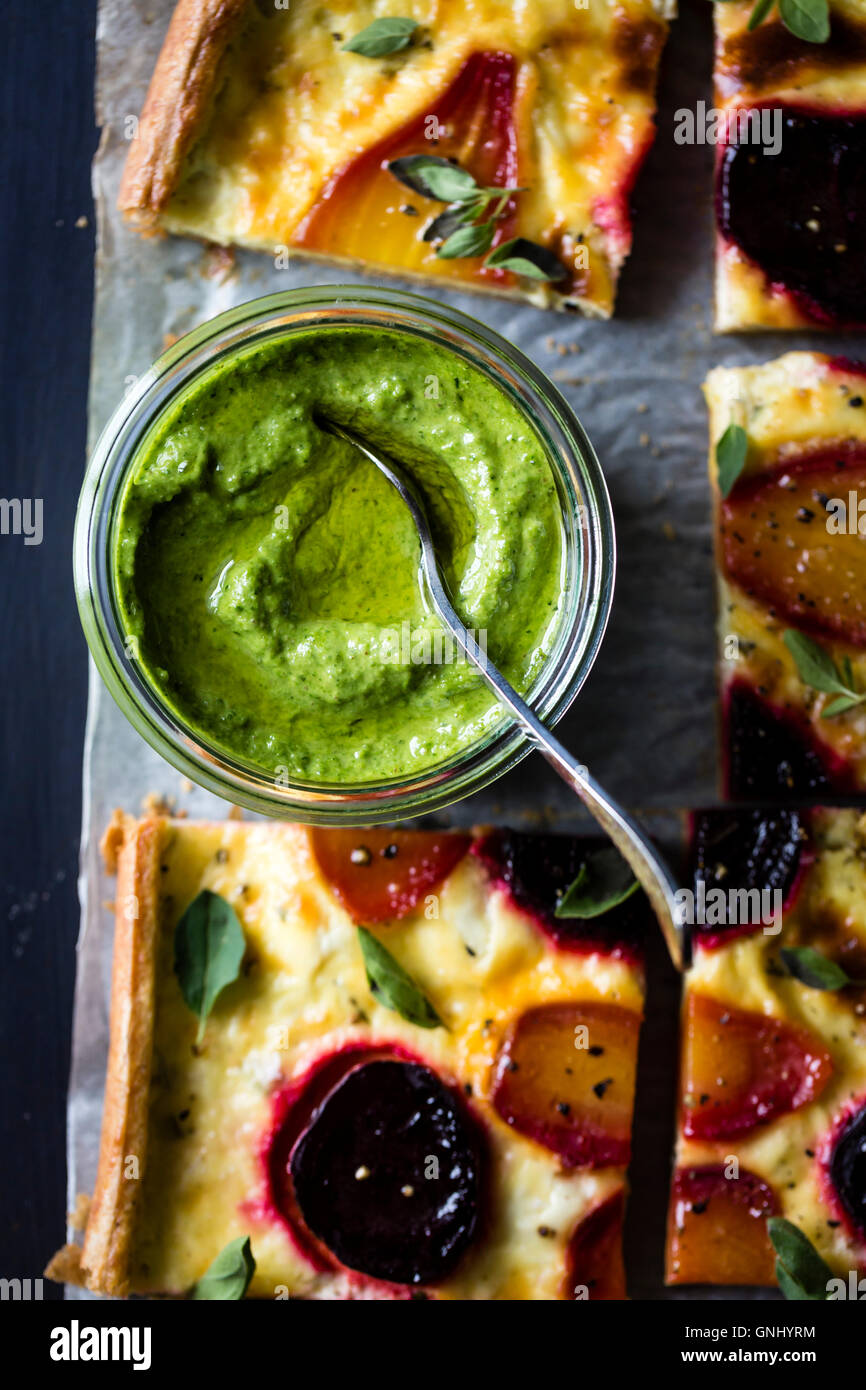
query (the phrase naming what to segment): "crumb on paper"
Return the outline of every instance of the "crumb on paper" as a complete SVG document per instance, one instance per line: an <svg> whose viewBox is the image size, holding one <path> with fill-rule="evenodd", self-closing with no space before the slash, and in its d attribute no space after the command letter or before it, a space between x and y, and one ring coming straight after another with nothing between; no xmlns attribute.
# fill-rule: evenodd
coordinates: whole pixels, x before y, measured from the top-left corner
<svg viewBox="0 0 866 1390"><path fill-rule="evenodd" d="M89 218L85 215L81 215L76 220L74 225L78 229L86 229L89 225Z"/></svg>
<svg viewBox="0 0 866 1390"><path fill-rule="evenodd" d="M91 1198L88 1194L80 1193L76 1195L74 1206L67 1214L67 1221L70 1228L75 1231L84 1231L89 1215L91 1203Z"/></svg>
<svg viewBox="0 0 866 1390"><path fill-rule="evenodd" d="M244 818L244 811L239 805L232 804L227 813L227 819L233 821L242 821Z"/></svg>
<svg viewBox="0 0 866 1390"><path fill-rule="evenodd" d="M677 535L675 527L671 521L665 521L662 526L663 533L668 540L673 541L675 540Z"/></svg>
<svg viewBox="0 0 866 1390"><path fill-rule="evenodd" d="M150 792L142 799L142 810L145 815L162 816L172 816L174 812L174 801L160 793Z"/></svg>
<svg viewBox="0 0 866 1390"><path fill-rule="evenodd" d="M193 784L188 778L184 777L181 780L181 789L184 794L190 794L193 790Z"/></svg>
<svg viewBox="0 0 866 1390"><path fill-rule="evenodd" d="M163 335L162 341L163 351L165 351L176 343L179 339L180 335L173 333L166 332Z"/></svg>
<svg viewBox="0 0 866 1390"><path fill-rule="evenodd" d="M650 444L650 437L648 433L642 432L639 437L639 443L641 447L648 447Z"/></svg>
<svg viewBox="0 0 866 1390"><path fill-rule="evenodd" d="M211 245L204 250L199 265L199 270L202 278L214 281L218 284L224 284L234 272L236 267L236 257L233 248L217 245Z"/></svg>
<svg viewBox="0 0 866 1390"><path fill-rule="evenodd" d="M637 412L641 414L647 413L649 410L649 406L646 402L642 402L637 405Z"/></svg>

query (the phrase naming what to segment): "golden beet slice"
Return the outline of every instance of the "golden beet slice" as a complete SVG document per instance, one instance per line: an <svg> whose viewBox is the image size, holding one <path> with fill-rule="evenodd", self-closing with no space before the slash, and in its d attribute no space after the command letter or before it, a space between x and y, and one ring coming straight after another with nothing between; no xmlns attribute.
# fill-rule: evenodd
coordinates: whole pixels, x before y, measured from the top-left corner
<svg viewBox="0 0 866 1390"><path fill-rule="evenodd" d="M388 162L419 153L454 160L483 186L514 187L519 184L517 136L514 118L518 65L514 55L499 50L471 54L445 92L402 127L340 169L323 190L293 239L296 244L327 255L375 262L382 265L457 279L510 283L513 278L508 272L483 267L481 258L437 259L434 246L423 238L425 227L445 206L414 193L388 172ZM515 235L513 198L498 226L496 244ZM432 121L437 123L438 139L430 139Z"/></svg>
<svg viewBox="0 0 866 1390"><path fill-rule="evenodd" d="M727 1139L747 1132L811 1102L822 1092L833 1070L831 1057L821 1042L806 1029L785 1023L774 1017L731 1008L709 997L692 992L687 1007L684 1068L683 1131L687 1137L705 1140Z"/></svg>
<svg viewBox="0 0 866 1390"><path fill-rule="evenodd" d="M436 889L448 876L468 850L472 837L457 833L401 831L373 829L355 830L337 830L318 828L310 832L313 851L322 874L328 881L341 904L357 923L377 923L401 918L416 908L426 894Z"/></svg>
<svg viewBox="0 0 866 1390"><path fill-rule="evenodd" d="M526 1011L512 1024L494 1064L492 1099L498 1114L514 1128L559 1155L565 1167L602 1167L629 1163L640 1015L619 1005L591 1002L546 1004Z"/></svg>
<svg viewBox="0 0 866 1390"><path fill-rule="evenodd" d="M826 638L866 648L866 534L860 532L857 498L866 496L866 450L850 446L839 451L790 462L772 473L743 479L721 505L721 539L725 570L739 587L768 606L779 621Z"/></svg>
<svg viewBox="0 0 866 1390"><path fill-rule="evenodd" d="M752 1285L769 1285L774 1283L775 1256L766 1231L766 1219L778 1212L778 1204L773 1190L753 1173L741 1170L737 1176L727 1177L723 1166L708 1165L700 1167L679 1169L674 1176L669 1218L666 1282L670 1284L702 1283Z"/></svg>

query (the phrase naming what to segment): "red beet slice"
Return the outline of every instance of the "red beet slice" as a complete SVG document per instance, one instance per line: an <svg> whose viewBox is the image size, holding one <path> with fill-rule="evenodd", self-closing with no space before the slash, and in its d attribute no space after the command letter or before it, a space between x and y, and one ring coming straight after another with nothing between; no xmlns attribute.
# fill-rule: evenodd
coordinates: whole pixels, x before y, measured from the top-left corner
<svg viewBox="0 0 866 1390"><path fill-rule="evenodd" d="M789 801L813 798L828 792L848 792L852 790L852 776L842 760L828 747L819 743L808 726L794 715L772 707L744 681L735 681L728 690L725 714L725 730L727 750L726 792L729 797L740 800Z"/></svg>
<svg viewBox="0 0 866 1390"><path fill-rule="evenodd" d="M839 1202L854 1229L862 1239L866 1240L866 1102L860 1108L850 1115L843 1125L835 1140L829 1163L829 1177Z"/></svg>
<svg viewBox="0 0 866 1390"><path fill-rule="evenodd" d="M414 909L444 881L468 851L471 841L468 835L456 833L372 829L358 830L319 829L310 832L313 851L321 871L341 903L357 923L377 923L402 918Z"/></svg>
<svg viewBox="0 0 866 1390"><path fill-rule="evenodd" d="M674 1177L669 1221L667 1282L672 1284L703 1283L734 1285L765 1285L774 1283L775 1256L766 1230L766 1219L778 1213L778 1201L772 1189L753 1173L743 1170L735 1177L727 1177L723 1166L708 1165L677 1170Z"/></svg>
<svg viewBox="0 0 866 1390"><path fill-rule="evenodd" d="M496 829L475 843L473 849L498 887L507 892L515 906L530 916L561 948L587 953L598 951L620 957L639 958L652 913L643 893L636 893L623 903L592 919L556 918L555 911L558 901L576 877L589 852L604 847L606 842L591 837L525 834L508 829Z"/></svg>
<svg viewBox="0 0 866 1390"><path fill-rule="evenodd" d="M820 1040L804 1028L783 1022L778 1018L726 1006L713 998L693 992L688 998L683 1075L684 1097L682 1128L687 1137L707 1141L726 1140L748 1132L810 1103L821 1094L833 1071L832 1059Z"/></svg>
<svg viewBox="0 0 866 1390"><path fill-rule="evenodd" d="M569 1243L567 1259L566 1298L582 1297L582 1290L586 1289L589 1301L625 1300L626 1290L622 1246L622 1234L624 1211L624 1192L620 1189L593 1209L577 1226Z"/></svg>
<svg viewBox="0 0 866 1390"><path fill-rule="evenodd" d="M427 1066L395 1060L378 1060L360 1064L340 1081L318 1107L291 1154L290 1168L295 1198L306 1225L344 1266L376 1279L404 1285L435 1284L452 1272L474 1239L480 1223L482 1159L479 1134L457 1098Z"/></svg>
<svg viewBox="0 0 866 1390"><path fill-rule="evenodd" d="M782 110L781 148L774 156L765 155L749 143L727 145L720 159L717 178L717 217L722 233L760 267L773 285L786 288L815 321L826 324L855 326L866 324L866 118L862 115L835 115L788 107Z"/></svg>
<svg viewBox="0 0 866 1390"><path fill-rule="evenodd" d="M701 897L711 903L711 894L720 889L725 893L729 908L731 890L771 894L769 899L761 898L761 905L775 906L775 893L780 891L783 908L789 908L800 882L807 837L802 814L796 810L759 808L734 810L718 808L696 812L693 817L691 858L696 905ZM757 913L751 922L730 922L726 925L703 921L695 923L692 929L703 945L713 947L739 936L762 932L763 923Z"/></svg>

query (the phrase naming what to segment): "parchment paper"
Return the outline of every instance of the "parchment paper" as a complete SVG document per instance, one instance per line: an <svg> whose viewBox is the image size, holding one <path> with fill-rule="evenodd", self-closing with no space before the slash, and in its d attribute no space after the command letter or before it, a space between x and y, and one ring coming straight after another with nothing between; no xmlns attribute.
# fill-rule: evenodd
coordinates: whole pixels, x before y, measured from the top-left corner
<svg viewBox="0 0 866 1390"><path fill-rule="evenodd" d="M840 339L805 335L713 338L711 323L712 147L674 144L674 112L711 98L711 7L702 0L682 0L684 13L674 28L663 63L657 141L638 184L635 202L635 249L622 280L616 319L605 324L469 295L437 291L438 295L512 339L557 382L584 424L600 457L612 495L619 544L619 569L613 615L601 654L581 696L559 728L560 735L624 803L649 809L649 826L675 847L680 824L669 810L715 800L714 600L702 380L713 364L759 362L797 345L846 350ZM97 118L104 131L93 172L99 234L90 401L90 447L131 379L147 368L166 340L233 305L281 288L364 279L319 265L276 270L268 257L240 253L228 279L213 275L220 259L194 243L177 239L144 241L124 228L114 207L131 116L138 115L175 0L99 0ZM84 766L81 880L82 926L79 944L68 1136L69 1196L93 1190L107 1046L111 918L104 905L114 891L101 866L97 840L116 805L135 812L149 793L163 794L192 815L223 817L226 803L186 783L143 742L120 714L92 668ZM683 1297L661 1287L662 1250L674 1084L677 981L658 946L651 960L649 1021L643 1039L632 1198L627 1235L633 1297ZM535 754L493 788L453 808L454 824L491 819L530 827L551 820L569 829L581 819L576 802Z"/></svg>

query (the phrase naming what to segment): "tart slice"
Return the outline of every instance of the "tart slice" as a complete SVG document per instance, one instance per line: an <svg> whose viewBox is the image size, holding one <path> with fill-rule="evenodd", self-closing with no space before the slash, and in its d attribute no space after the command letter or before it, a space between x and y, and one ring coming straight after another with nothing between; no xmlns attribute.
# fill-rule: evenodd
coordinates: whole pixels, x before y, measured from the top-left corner
<svg viewBox="0 0 866 1390"><path fill-rule="evenodd" d="M772 5L769 17L750 30L756 0L735 0L714 5L716 33L715 99L724 121L716 164L716 329L866 328L866 94L866 12L860 0L830 0L829 38L813 20L814 42L798 36L783 24L780 9Z"/></svg>
<svg viewBox="0 0 866 1390"><path fill-rule="evenodd" d="M328 7L306 0L282 6L247 0L179 0L155 72L119 193L121 210L143 232L161 230L264 251L283 265L289 254L311 257L610 316L618 275L632 243L629 201L635 178L654 136L654 96L658 64L676 0L585 0L531 0L519 6L484 0L468 8L457 0L433 6L423 0L401 0L397 7L355 0Z"/></svg>
<svg viewBox="0 0 866 1390"><path fill-rule="evenodd" d="M767 1231L768 1218L781 1216L801 1230L825 1261L835 1279L866 1270L866 817L860 809L755 809L750 811L710 810L694 816L692 856L695 912L693 963L685 979L678 1133L669 1220L666 1280L672 1284L770 1285L776 1282L775 1257Z"/></svg>
<svg viewBox="0 0 866 1390"><path fill-rule="evenodd" d="M649 909L638 895L590 920L556 918L557 901L594 848L585 840L433 832L329 831L278 824L119 818L106 838L118 877L110 1044L99 1170L82 1249L67 1245L48 1271L103 1293L212 1297L214 1260L235 1261L235 1297L284 1298L613 1299L626 1297L620 1244L643 992L640 937Z"/></svg>
<svg viewBox="0 0 866 1390"><path fill-rule="evenodd" d="M710 416L710 471L714 493L717 571L719 592L718 639L722 704L724 791L736 800L829 799L866 788L866 695L866 366L816 353L791 353L759 367L714 369L704 385Z"/></svg>

